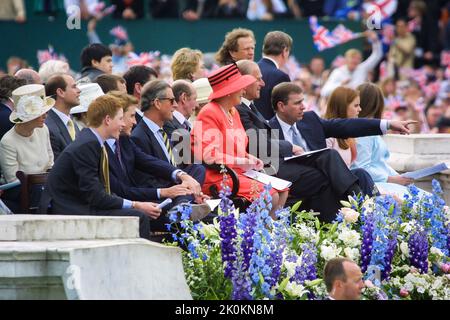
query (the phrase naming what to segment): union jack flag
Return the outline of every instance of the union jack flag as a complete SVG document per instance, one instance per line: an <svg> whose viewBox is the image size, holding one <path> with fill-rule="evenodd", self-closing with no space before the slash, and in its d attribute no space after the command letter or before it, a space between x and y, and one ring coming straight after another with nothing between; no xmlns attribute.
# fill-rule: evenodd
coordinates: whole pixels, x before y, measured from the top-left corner
<svg viewBox="0 0 450 320"><path fill-rule="evenodd" d="M116 26L118 27L113 28L110 32L111 35L120 40L127 41L128 41L128 34L126 30L121 26Z"/></svg>
<svg viewBox="0 0 450 320"><path fill-rule="evenodd" d="M361 35L357 33L355 33L341 24L340 24L332 31L332 35L336 40L339 44L342 44L352 40L355 39Z"/></svg>
<svg viewBox="0 0 450 320"><path fill-rule="evenodd" d="M335 39L329 30L323 26L319 25L316 17L310 17L310 27L313 33L313 41L318 51L322 51L333 47L337 44Z"/></svg>
<svg viewBox="0 0 450 320"><path fill-rule="evenodd" d="M148 66L149 67L153 67L153 63L159 58L160 54L161 53L157 51L155 52L148 52L140 53L138 56L137 54L133 52L129 54L127 63L129 67L140 65Z"/></svg>

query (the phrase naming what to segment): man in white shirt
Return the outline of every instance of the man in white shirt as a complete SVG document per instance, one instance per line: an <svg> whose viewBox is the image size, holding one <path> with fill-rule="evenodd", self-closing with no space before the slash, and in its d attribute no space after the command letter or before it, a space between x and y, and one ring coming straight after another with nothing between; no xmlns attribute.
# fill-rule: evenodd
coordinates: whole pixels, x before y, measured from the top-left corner
<svg viewBox="0 0 450 320"><path fill-rule="evenodd" d="M383 55L382 45L378 38L377 34L373 32L368 32L367 34L369 39L372 43L372 54L363 62L361 62L362 58L362 54L359 50L353 49L348 50L345 55L346 64L334 70L330 75L327 81L321 91L321 97L329 97L336 88L340 86L346 86L355 89L361 84L367 81L369 72L374 69L381 59L382 59Z"/></svg>
<svg viewBox="0 0 450 320"><path fill-rule="evenodd" d="M54 155L55 161L63 150L74 140L79 131L78 127L75 125L70 116L70 109L79 105L80 101L79 97L81 92L72 76L66 74L64 75L57 75L50 78L46 85L46 94L53 97L56 102L54 107L49 111L46 123L49 129L52 148Z"/></svg>

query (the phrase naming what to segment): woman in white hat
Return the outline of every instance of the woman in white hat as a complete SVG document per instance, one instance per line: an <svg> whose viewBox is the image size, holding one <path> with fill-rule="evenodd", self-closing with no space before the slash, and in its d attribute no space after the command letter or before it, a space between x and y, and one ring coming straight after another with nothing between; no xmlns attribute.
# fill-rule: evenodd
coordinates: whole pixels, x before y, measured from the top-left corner
<svg viewBox="0 0 450 320"><path fill-rule="evenodd" d="M97 98L104 95L104 93L101 88L99 84L95 83L90 83L88 84L82 84L78 86L81 92L80 95L80 105L72 108L70 111L74 121L77 125L80 130L88 127L87 116L87 112L90 104Z"/></svg>
<svg viewBox="0 0 450 320"><path fill-rule="evenodd" d="M45 172L53 166L54 158L51 146L49 132L45 124L47 113L55 104L55 100L45 96L45 87L42 85L25 85L17 89L12 93L15 109L10 116L10 121L16 125L3 136L0 142L0 164L5 180L9 183L17 180L16 175L16 171L22 171L28 174L32 174ZM11 209L17 209L14 204L18 205L20 197L20 189L19 187L8 190L2 198L8 201Z"/></svg>

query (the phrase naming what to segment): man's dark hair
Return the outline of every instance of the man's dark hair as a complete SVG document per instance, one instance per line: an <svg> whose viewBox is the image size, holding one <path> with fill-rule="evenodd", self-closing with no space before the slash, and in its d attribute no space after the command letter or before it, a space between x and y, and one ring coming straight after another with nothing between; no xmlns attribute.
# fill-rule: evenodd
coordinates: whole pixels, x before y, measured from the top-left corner
<svg viewBox="0 0 450 320"><path fill-rule="evenodd" d="M27 84L26 80L22 79L9 75L6 75L0 78L0 101L4 101L7 100L12 97L12 92L16 89Z"/></svg>
<svg viewBox="0 0 450 320"><path fill-rule="evenodd" d="M191 96L193 92L192 93L191 87L190 87L188 82L184 80L176 80L172 85L172 89L176 102L179 102L181 96L184 92L189 97Z"/></svg>
<svg viewBox="0 0 450 320"><path fill-rule="evenodd" d="M144 112L150 109L153 105L155 98L166 98L165 93L166 89L171 87L166 81L162 80L152 80L146 84L142 90L141 99L141 111Z"/></svg>
<svg viewBox="0 0 450 320"><path fill-rule="evenodd" d="M287 34L283 32L279 31L274 31L267 33L264 39L263 46L263 55L270 55L277 56L281 54L286 47L290 52L292 47L293 42L292 38Z"/></svg>
<svg viewBox="0 0 450 320"><path fill-rule="evenodd" d="M105 94L111 91L115 91L118 90L118 84L116 83L120 82L124 84L126 84L126 82L124 78L123 77L111 74L102 74L97 77L94 81L94 83L97 83Z"/></svg>
<svg viewBox="0 0 450 320"><path fill-rule="evenodd" d="M105 57L108 56L112 56L112 51L107 47L101 44L96 43L98 44L92 44L86 47L82 50L81 57L81 64L83 68L88 67L92 67L92 60L99 62Z"/></svg>
<svg viewBox="0 0 450 320"><path fill-rule="evenodd" d="M46 95L49 96L53 97L55 100L57 97L57 90L59 89L63 89L61 90L65 91L67 87L67 83L62 75L57 75L52 77L51 77L48 81L45 86Z"/></svg>
<svg viewBox="0 0 450 320"><path fill-rule="evenodd" d="M354 263L353 261L347 258L336 258L329 260L325 266L324 269L323 275L325 284L328 292L332 292L333 284L335 280L339 280L346 281L346 274L344 268L344 262Z"/></svg>
<svg viewBox="0 0 450 320"><path fill-rule="evenodd" d="M283 104L287 104L289 99L289 95L293 93L296 94L300 94L303 92L301 88L297 85L291 82L284 82L275 86L272 91L271 103L274 110L277 111L277 103L281 101Z"/></svg>
<svg viewBox="0 0 450 320"><path fill-rule="evenodd" d="M125 73L123 77L126 81L127 91L128 94L133 95L134 93L135 84L138 83L144 85L150 80L152 76L157 78L158 76L155 70L149 67L140 65L138 66L133 66Z"/></svg>

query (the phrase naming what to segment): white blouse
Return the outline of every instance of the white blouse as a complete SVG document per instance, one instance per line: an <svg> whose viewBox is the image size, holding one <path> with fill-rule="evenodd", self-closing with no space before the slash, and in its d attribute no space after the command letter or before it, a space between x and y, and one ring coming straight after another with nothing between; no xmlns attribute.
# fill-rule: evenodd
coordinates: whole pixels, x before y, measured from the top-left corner
<svg viewBox="0 0 450 320"><path fill-rule="evenodd" d="M36 128L30 137L24 137L18 134L14 127L4 135L0 142L0 164L4 177L8 183L17 181L16 174L17 171L22 171L28 174L33 174L45 172L53 166L54 161L54 157L50 141L49 131L46 125L42 128Z"/></svg>

